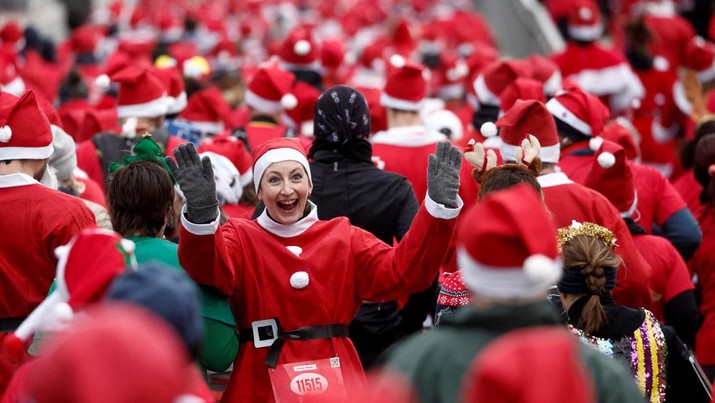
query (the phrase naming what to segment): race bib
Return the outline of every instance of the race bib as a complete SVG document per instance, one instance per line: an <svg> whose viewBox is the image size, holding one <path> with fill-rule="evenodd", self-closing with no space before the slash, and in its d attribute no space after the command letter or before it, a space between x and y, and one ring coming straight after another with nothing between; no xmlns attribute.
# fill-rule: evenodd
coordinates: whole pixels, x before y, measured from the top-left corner
<svg viewBox="0 0 715 403"><path fill-rule="evenodd" d="M280 365L274 369L268 368L274 396L277 403L288 402L309 402L318 397L322 401L332 401L341 399L345 397L345 390L338 356L327 359L291 363Z"/></svg>

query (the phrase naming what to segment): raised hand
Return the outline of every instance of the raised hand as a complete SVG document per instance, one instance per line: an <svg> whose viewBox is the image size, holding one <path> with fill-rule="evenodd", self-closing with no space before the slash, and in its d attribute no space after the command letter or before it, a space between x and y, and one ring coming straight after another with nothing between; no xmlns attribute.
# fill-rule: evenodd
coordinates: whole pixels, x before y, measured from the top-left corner
<svg viewBox="0 0 715 403"><path fill-rule="evenodd" d="M454 209L458 206L459 174L461 165L462 155L458 148L454 146L448 141L442 141L437 143L435 153L429 156L427 179L429 197L435 202Z"/></svg>
<svg viewBox="0 0 715 403"><path fill-rule="evenodd" d="M216 194L216 186L211 162L208 157L200 158L192 143L179 145L173 152L176 162L169 157L165 158L168 165L186 198L188 218L192 223L202 224L214 221L218 215L218 202Z"/></svg>

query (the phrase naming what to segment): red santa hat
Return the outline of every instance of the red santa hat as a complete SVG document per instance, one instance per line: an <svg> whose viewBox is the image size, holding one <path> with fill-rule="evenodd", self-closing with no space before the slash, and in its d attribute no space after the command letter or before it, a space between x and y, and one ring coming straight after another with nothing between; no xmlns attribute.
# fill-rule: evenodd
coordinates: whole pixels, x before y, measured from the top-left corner
<svg viewBox="0 0 715 403"><path fill-rule="evenodd" d="M599 39L603 32L603 26L599 9L595 1L589 0L583 0L575 4L571 9L567 18L568 30L570 37L576 40L587 42L591 42Z"/></svg>
<svg viewBox="0 0 715 403"><path fill-rule="evenodd" d="M208 134L216 134L221 133L224 129L223 117L230 114L230 107L222 95L219 89L215 87L210 87L194 93L189 98L187 107L178 115L183 119L191 122L194 127Z"/></svg>
<svg viewBox="0 0 715 403"><path fill-rule="evenodd" d="M532 55L526 60L532 65L532 76L534 79L542 82L544 87L544 91L547 96L551 96L558 91L562 89L562 76L558 65L552 60L540 55Z"/></svg>
<svg viewBox="0 0 715 403"><path fill-rule="evenodd" d="M296 81L292 90L298 101L298 105L293 109L286 111L285 117L291 127L293 127L300 135L313 136L313 119L315 104L322 93L317 88L303 81Z"/></svg>
<svg viewBox="0 0 715 403"><path fill-rule="evenodd" d="M0 28L0 42L13 45L17 43L24 38L24 33L22 28L16 20L10 20Z"/></svg>
<svg viewBox="0 0 715 403"><path fill-rule="evenodd" d="M253 160L253 178L255 189L258 192L262 177L265 171L271 164L286 161L295 161L301 164L304 168L312 184L311 170L305 152L304 148L297 139L282 137L269 140L263 143L253 150L252 156Z"/></svg>
<svg viewBox="0 0 715 403"><path fill-rule="evenodd" d="M437 91L439 98L444 99L461 99L465 91L465 85L469 75L470 71L466 61L456 55L444 54L441 58L440 66L438 72L439 85Z"/></svg>
<svg viewBox="0 0 715 403"><path fill-rule="evenodd" d="M465 283L469 289L477 295L501 299L530 298L541 296L558 281L562 273L562 265L558 255L556 235L557 230L539 195L528 184L521 184L508 189L491 193L474 206L463 219L465 223L478 223L478 225L463 225L457 237L457 260L464 276Z"/></svg>
<svg viewBox="0 0 715 403"><path fill-rule="evenodd" d="M604 195L616 207L623 217L629 217L635 212L637 204L637 197L632 173L625 156L625 150L617 144L599 137L595 137L589 141L589 147L596 153L597 157L593 162L590 172L584 184Z"/></svg>
<svg viewBox="0 0 715 403"><path fill-rule="evenodd" d="M249 184L253 180L252 159L251 155L245 148L244 143L229 133L223 133L216 136L203 140L198 149L199 153L210 152L222 155L230 160L234 166L239 170L239 182L242 188Z"/></svg>
<svg viewBox="0 0 715 403"><path fill-rule="evenodd" d="M535 100L544 103L546 102L546 98L543 84L539 81L533 79L520 77L515 80L503 90L500 96L500 111L507 111L514 105L517 100Z"/></svg>
<svg viewBox="0 0 715 403"><path fill-rule="evenodd" d="M519 60L500 60L491 64L478 74L473 83L473 87L478 101L481 105L498 106L500 101L499 97L504 89L518 77L530 77L531 73L530 68L526 62Z"/></svg>
<svg viewBox="0 0 715 403"><path fill-rule="evenodd" d="M586 140L591 137L600 135L603 129L605 122L609 117L610 113L607 107L602 103L600 99L578 88L572 88L558 93L545 104L555 119L561 135L579 141Z"/></svg>
<svg viewBox="0 0 715 403"><path fill-rule="evenodd" d="M409 57L416 48L416 42L411 31L410 25L410 21L402 17L395 26L392 35L392 46L395 53L404 57Z"/></svg>
<svg viewBox="0 0 715 403"><path fill-rule="evenodd" d="M121 83L117 98L117 110L119 118L138 117L152 118L162 116L167 113L169 105L169 100L167 96L167 89L161 79L153 72L154 68L144 68L130 65L111 76L111 80Z"/></svg>
<svg viewBox="0 0 715 403"><path fill-rule="evenodd" d="M321 65L325 68L333 70L338 69L342 65L346 55L345 43L339 39L326 39L322 41L320 49L320 55Z"/></svg>
<svg viewBox="0 0 715 403"><path fill-rule="evenodd" d="M113 303L95 307L65 332L55 335L49 340L43 355L21 367L17 375L18 393L29 400L39 402L57 401L60 395L62 400L78 403L87 403L99 401L144 401L163 402L204 401L191 393L196 393L196 367L189 364L185 347L175 331L164 320L145 309L125 303Z"/></svg>
<svg viewBox="0 0 715 403"><path fill-rule="evenodd" d="M247 105L261 112L272 114L279 113L286 109L292 109L296 107L298 102L295 96L291 92L292 87L296 77L291 73L279 67L270 65L266 65L259 68L253 75L248 83L245 97L245 101Z"/></svg>
<svg viewBox="0 0 715 403"><path fill-rule="evenodd" d="M688 44L685 49L685 53L683 59L683 67L693 70L696 74L697 80L702 83L712 81L715 77L715 45L701 37L694 37Z"/></svg>
<svg viewBox="0 0 715 403"><path fill-rule="evenodd" d="M485 348L476 358L465 381L462 402L469 403L485 402L496 403L518 402L523 403L558 402L585 403L595 403L595 393L589 372L582 362L579 341L566 331L556 326L515 330L499 338Z"/></svg>
<svg viewBox="0 0 715 403"><path fill-rule="evenodd" d="M515 104L496 122L496 126L500 128L499 134L501 139L500 150L501 156L504 161L515 161L517 147L521 147L521 142L531 134L537 138L541 146L540 157L543 162L558 163L560 152L560 145L555 123L553 118L542 102L534 100L517 100Z"/></svg>
<svg viewBox="0 0 715 403"><path fill-rule="evenodd" d="M24 81L18 73L14 63L11 59L0 52L0 90L17 96L21 96L25 92L26 86Z"/></svg>
<svg viewBox="0 0 715 403"><path fill-rule="evenodd" d="M0 92L0 160L23 159L47 159L53 152L52 142L53 138L49 121L41 109L33 91L29 91L18 97L6 92Z"/></svg>
<svg viewBox="0 0 715 403"><path fill-rule="evenodd" d="M118 124L118 116L115 108L110 108L108 109L88 109L84 115L82 121L76 134L74 137L77 143L90 139L95 135L102 132L113 132L118 133L122 131Z"/></svg>
<svg viewBox="0 0 715 403"><path fill-rule="evenodd" d="M385 87L381 95L380 102L384 107L389 108L410 111L419 111L422 107L427 94L427 81L425 77L425 70L422 65L412 62L399 55L394 55L390 57Z"/></svg>
<svg viewBox="0 0 715 403"><path fill-rule="evenodd" d="M74 311L81 309L86 305L101 299L115 276L125 271L128 264L137 265L133 259L134 243L123 238L116 232L95 228L83 230L72 238L68 244L54 249L58 260L56 274L56 290L51 294L21 323L5 346L12 355L17 354L17 348L37 331L60 331L72 317Z"/></svg>
<svg viewBox="0 0 715 403"><path fill-rule="evenodd" d="M636 140L637 130L630 121L622 117L618 117L606 125L601 135L604 139L616 143L624 148L626 157L629 160L637 160L640 156L640 149Z"/></svg>
<svg viewBox="0 0 715 403"><path fill-rule="evenodd" d="M290 32L286 39L281 43L278 55L281 61L281 67L288 70L313 70L319 68L318 58L319 54L319 50L309 31L301 27L298 27Z"/></svg>
<svg viewBox="0 0 715 403"><path fill-rule="evenodd" d="M94 27L89 25L82 25L74 30L70 36L69 40L72 51L77 54L94 54L101 37L101 33Z"/></svg>
<svg viewBox="0 0 715 403"><path fill-rule="evenodd" d="M166 66L166 67L154 69L154 72L157 76L163 82L165 87L168 91L167 93L169 106L168 109L167 114L175 114L181 112L187 105L187 94L185 90L184 80L179 69L175 66Z"/></svg>

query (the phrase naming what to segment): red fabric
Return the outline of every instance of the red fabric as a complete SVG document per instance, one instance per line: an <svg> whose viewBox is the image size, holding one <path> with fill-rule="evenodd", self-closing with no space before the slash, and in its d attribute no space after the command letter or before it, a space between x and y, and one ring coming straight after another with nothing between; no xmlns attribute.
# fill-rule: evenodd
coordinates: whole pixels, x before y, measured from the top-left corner
<svg viewBox="0 0 715 403"><path fill-rule="evenodd" d="M101 189L104 189L105 183L104 175L102 171L100 160L98 157L96 147L93 141L89 139L77 145L76 151L77 157L77 166L86 173L88 177L96 183L99 184Z"/></svg>
<svg viewBox="0 0 715 403"><path fill-rule="evenodd" d="M79 194L78 196L83 199L96 203L106 208L107 206L106 199L103 188L95 181L89 178L83 178L75 177L76 181L84 185L84 191Z"/></svg>
<svg viewBox="0 0 715 403"><path fill-rule="evenodd" d="M611 230L616 237L619 247L616 252L624 261L624 265L618 269L617 283L614 293L614 298L618 303L631 307L649 307L651 300L649 286L651 270L648 264L640 254L625 223L618 212L608 200L597 192L575 183L564 183L551 186L545 185L545 180L551 180L561 173L539 176L546 205L553 214L559 228L571 225L572 220L593 222Z"/></svg>
<svg viewBox="0 0 715 403"><path fill-rule="evenodd" d="M673 213L687 206L685 202L670 182L657 169L644 165L631 162L629 166L633 174L633 179L638 198L637 209L640 216L637 223L651 234L653 224L662 225ZM587 143L578 143L562 151L559 167L573 181L579 183L585 183L589 173L589 167L594 163L595 155L570 155L566 154L579 149L588 148ZM634 214L634 218L639 217Z"/></svg>
<svg viewBox="0 0 715 403"><path fill-rule="evenodd" d="M255 207L253 207L241 204L225 204L221 207L224 214L231 218L236 218L251 219Z"/></svg>
<svg viewBox="0 0 715 403"><path fill-rule="evenodd" d="M363 300L387 300L426 288L437 274L454 229L454 220L434 219L423 206L417 213L410 229L396 248L390 247L365 231L351 225L345 217L324 221L317 221L299 235L286 238L271 234L260 226L257 221L232 220L220 227L214 235L193 235L182 224L178 257L182 265L197 283L215 286L229 298L239 329L248 328L252 321L277 317L284 329L325 324L349 324ZM339 357L346 389L352 390L365 383L359 359L351 341L347 338L286 341L277 364ZM244 401L271 402L273 397L265 363L267 348L256 349L250 343L241 347L234 363L234 370L224 396L224 401ZM291 287L289 279L296 270L306 270L310 275L309 285L299 290ZM292 245L301 246L302 252L299 257L285 248Z"/></svg>
<svg viewBox="0 0 715 403"><path fill-rule="evenodd" d="M702 298L700 306L700 312L704 317L704 321L696 336L695 349L696 357L701 365L715 365L715 343L711 342L715 339L715 209L711 205L700 222L703 233L703 241L694 255L688 263L689 269L697 274L699 283L702 288Z"/></svg>
<svg viewBox="0 0 715 403"><path fill-rule="evenodd" d="M646 15L644 19L646 25L652 33L654 38L651 44L651 50L653 54L661 55L667 59L672 71L677 71L685 57L685 49L692 38L696 35L695 31L690 22L675 12L672 16L664 16Z"/></svg>
<svg viewBox="0 0 715 403"><path fill-rule="evenodd" d="M54 248L65 244L82 229L95 226L94 215L80 199L47 188L39 184L0 188L0 203L3 207L0 219L0 233L13 235L6 236L0 246L0 310L0 317L19 317L28 315L46 296L51 283L54 278L57 259L54 254Z"/></svg>
<svg viewBox="0 0 715 403"><path fill-rule="evenodd" d="M700 195L702 192L702 187L699 182L695 179L692 169L685 172L673 182L673 187L681 196L694 216L698 219L704 210L704 206L700 201Z"/></svg>
<svg viewBox="0 0 715 403"><path fill-rule="evenodd" d="M27 91L21 97L17 97L9 93L3 92L0 93L0 129L9 126L11 130L11 137L6 141L0 142L0 152L4 149L17 147L30 149L32 150L51 145L53 140L49 122L47 118L40 108L34 91ZM25 154L32 151L15 151L24 154L16 156L19 158L28 158Z"/></svg>
<svg viewBox="0 0 715 403"><path fill-rule="evenodd" d="M284 136L286 130L286 126L263 122L249 122L245 127L247 137L249 146L253 150L268 140Z"/></svg>
<svg viewBox="0 0 715 403"><path fill-rule="evenodd" d="M57 108L62 122L63 129L74 138L76 142L80 142L85 139L77 139L86 114L92 107L88 101L83 99L73 99L64 103Z"/></svg>
<svg viewBox="0 0 715 403"><path fill-rule="evenodd" d="M671 243L665 238L652 235L644 234L633 236L634 243L652 269L652 289L654 296L650 309L660 321L664 321L663 311L665 303L684 291L695 289L685 262Z"/></svg>
<svg viewBox="0 0 715 403"><path fill-rule="evenodd" d="M597 191L606 197L617 209L621 213L628 212L632 207L636 199L636 194L632 172L627 163L624 149L617 144L608 140L604 140L597 154L598 158L593 159L592 167L586 179L585 185ZM613 157L614 162L612 166L602 166L603 159L609 155Z"/></svg>

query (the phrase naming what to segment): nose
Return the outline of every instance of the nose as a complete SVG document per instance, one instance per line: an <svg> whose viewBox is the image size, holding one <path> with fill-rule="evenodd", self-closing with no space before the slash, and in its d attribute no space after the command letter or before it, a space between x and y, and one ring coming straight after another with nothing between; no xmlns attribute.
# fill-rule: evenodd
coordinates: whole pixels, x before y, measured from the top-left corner
<svg viewBox="0 0 715 403"><path fill-rule="evenodd" d="M290 195L293 191L292 185L291 185L290 181L284 181L282 186L281 189L281 194L286 195Z"/></svg>

